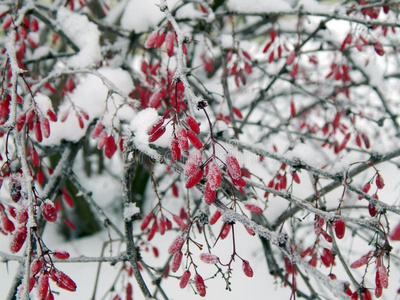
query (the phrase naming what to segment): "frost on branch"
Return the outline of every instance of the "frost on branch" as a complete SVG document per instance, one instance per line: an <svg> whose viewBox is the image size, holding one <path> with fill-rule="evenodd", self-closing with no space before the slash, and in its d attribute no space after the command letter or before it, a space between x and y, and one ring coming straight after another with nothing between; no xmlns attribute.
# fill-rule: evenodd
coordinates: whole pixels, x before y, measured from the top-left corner
<svg viewBox="0 0 400 300"><path fill-rule="evenodd" d="M0 91L0 231L6 249L0 255L5 262L16 260L21 264L8 294L49 299L75 292L74 297L122 299L170 297L169 292L214 297L214 287L229 290L236 299L237 281L246 289L250 286L255 296L274 292L273 284L285 290L287 298L309 299L319 295L338 298L377 297L395 298L400 233L397 197L400 130L398 96L399 77L397 4L392 1L377 2L365 1L320 2L316 1L157 1L82 1L30 3L8 1L0 5L1 86ZM103 264L92 289L81 275L82 265L89 262ZM105 263L111 263L107 277L111 286L103 284ZM59 259L73 267L61 269Z"/></svg>

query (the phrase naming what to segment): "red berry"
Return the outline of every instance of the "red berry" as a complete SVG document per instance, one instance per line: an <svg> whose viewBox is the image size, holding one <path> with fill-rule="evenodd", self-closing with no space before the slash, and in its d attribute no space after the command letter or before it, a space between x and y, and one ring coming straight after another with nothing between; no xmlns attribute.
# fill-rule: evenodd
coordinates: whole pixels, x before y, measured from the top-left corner
<svg viewBox="0 0 400 300"><path fill-rule="evenodd" d="M191 276L191 272L188 270L186 270L183 274L180 281L180 288L182 288L182 289L186 287L189 280Z"/></svg>
<svg viewBox="0 0 400 300"><path fill-rule="evenodd" d="M204 199L207 204L210 205L215 201L216 194L216 190L212 189L209 183L207 183L204 192Z"/></svg>
<svg viewBox="0 0 400 300"><path fill-rule="evenodd" d="M200 132L200 128L198 124L194 118L192 116L188 115L185 120L188 125L191 129L192 130L197 134L201 133Z"/></svg>
<svg viewBox="0 0 400 300"><path fill-rule="evenodd" d="M191 188L195 186L202 178L204 173L204 171L203 169L199 169L193 173L188 179L186 183L186 188L190 189Z"/></svg>
<svg viewBox="0 0 400 300"><path fill-rule="evenodd" d="M202 150L203 146L201 142L197 136L192 130L188 130L187 132L187 136L190 141L195 148L200 150L201 148Z"/></svg>
<svg viewBox="0 0 400 300"><path fill-rule="evenodd" d="M185 240L184 240L183 236L179 235L181 236L176 237L172 244L170 245L169 250L168 249L169 254L174 254L181 250L181 249L183 245Z"/></svg>
<svg viewBox="0 0 400 300"><path fill-rule="evenodd" d="M172 156L175 161L179 161L181 157L181 151L179 145L178 139L177 138L173 138L171 144L171 152Z"/></svg>
<svg viewBox="0 0 400 300"><path fill-rule="evenodd" d="M113 156L117 149L117 145L116 145L114 137L111 135L106 139L104 152L106 156L106 157L111 158Z"/></svg>
<svg viewBox="0 0 400 300"><path fill-rule="evenodd" d="M180 251L179 251L175 253L172 260L171 268L172 272L176 272L179 268L181 264L183 256L183 253Z"/></svg>
<svg viewBox="0 0 400 300"><path fill-rule="evenodd" d="M219 261L219 257L213 254L209 253L202 253L200 254L200 258L204 263L211 264L217 264Z"/></svg>
<svg viewBox="0 0 400 300"><path fill-rule="evenodd" d="M27 235L27 228L25 225L21 225L16 231L14 231L10 244L10 249L12 253L16 253L19 252L23 245L26 239Z"/></svg>
<svg viewBox="0 0 400 300"><path fill-rule="evenodd" d="M37 286L38 291L38 295L40 299L45 299L49 291L49 277L47 273L46 274L42 274L39 278L38 283L38 288Z"/></svg>
<svg viewBox="0 0 400 300"><path fill-rule="evenodd" d="M336 236L338 239L342 239L344 237L345 233L345 222L343 220L339 219L337 219L334 223L335 232Z"/></svg>
<svg viewBox="0 0 400 300"><path fill-rule="evenodd" d="M204 297L206 294L206 289L203 278L198 274L196 274L194 278L195 284L196 289L198 293L201 297Z"/></svg>
<svg viewBox="0 0 400 300"><path fill-rule="evenodd" d="M242 172L237 159L233 156L232 155L228 155L226 159L226 163L229 174L232 178L237 180L238 179L242 176Z"/></svg>
<svg viewBox="0 0 400 300"><path fill-rule="evenodd" d="M249 277L253 277L253 271L248 261L246 260L244 260L242 266L243 271L246 276Z"/></svg>
<svg viewBox="0 0 400 300"><path fill-rule="evenodd" d="M52 270L50 276L53 281L57 284L57 286L63 289L74 292L75 291L77 287L75 282L67 275L61 271L53 269Z"/></svg>
<svg viewBox="0 0 400 300"><path fill-rule="evenodd" d="M378 189L383 189L385 184L384 183L383 177L378 173L376 177L376 184Z"/></svg>
<svg viewBox="0 0 400 300"><path fill-rule="evenodd" d="M65 260L63 259L68 259L70 256L70 254L66 251L56 251L53 253L53 257L57 258L58 259Z"/></svg>
<svg viewBox="0 0 400 300"><path fill-rule="evenodd" d="M42 213L44 219L50 222L56 222L57 218L57 212L54 205L50 200L46 200L46 201L42 203L41 207Z"/></svg>
<svg viewBox="0 0 400 300"><path fill-rule="evenodd" d="M217 210L212 216L209 221L210 225L212 225L216 223L219 219L221 216L222 215L220 211Z"/></svg>
<svg viewBox="0 0 400 300"><path fill-rule="evenodd" d="M165 127L162 127L160 128L155 132L151 135L149 137L149 142L155 142L157 140L165 133L166 129Z"/></svg>

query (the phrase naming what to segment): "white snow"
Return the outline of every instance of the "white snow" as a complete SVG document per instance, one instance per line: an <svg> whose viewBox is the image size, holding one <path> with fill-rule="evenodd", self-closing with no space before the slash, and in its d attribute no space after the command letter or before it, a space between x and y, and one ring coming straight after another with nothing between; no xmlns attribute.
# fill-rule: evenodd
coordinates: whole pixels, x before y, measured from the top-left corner
<svg viewBox="0 0 400 300"><path fill-rule="evenodd" d="M40 93L37 93L35 96L35 102L40 111L44 117L47 117L47 112L49 109L53 110L52 102L51 101L49 97Z"/></svg>
<svg viewBox="0 0 400 300"><path fill-rule="evenodd" d="M136 206L136 203L130 203L124 208L123 215L124 219L129 220L130 220L135 214L140 213L140 209Z"/></svg>
<svg viewBox="0 0 400 300"><path fill-rule="evenodd" d="M126 7L121 19L121 24L122 28L129 30L133 30L138 33L146 32L156 27L158 24L165 16L160 10L158 6L159 4L159 0L148 0L144 1L138 0L130 0ZM175 0L173 1L169 0L168 4L170 8L178 1Z"/></svg>
<svg viewBox="0 0 400 300"><path fill-rule="evenodd" d="M107 99L109 89L98 76L90 74L80 78L80 81L73 92L65 97L59 108L58 117L58 122L51 122L52 135L44 142L47 146L57 144L62 140L73 141L77 141L86 133L87 127L94 119L101 117L102 124L106 127L119 126L119 119L130 121L134 114L134 109L128 105L120 106L125 102L121 96L114 94ZM98 72L113 83L119 89L126 94L133 90L133 83L129 74L125 70L104 67L98 70ZM82 110L89 114L89 119L84 121L84 129L80 128L77 117ZM68 113L68 118L62 123L61 118L64 113Z"/></svg>
<svg viewBox="0 0 400 300"><path fill-rule="evenodd" d="M57 19L59 25L64 32L80 49L79 53L73 56L68 59L68 66L74 68L82 68L87 67L101 60L101 51L99 41L100 37L100 33L96 25L88 20L86 16L74 13L63 7L58 8Z"/></svg>
<svg viewBox="0 0 400 300"><path fill-rule="evenodd" d="M281 0L270 1L260 0L250 0L246 1L240 0L229 0L227 5L229 10L234 11L246 13L254 12L252 13L277 12L288 12L293 11L292 7L287 1Z"/></svg>

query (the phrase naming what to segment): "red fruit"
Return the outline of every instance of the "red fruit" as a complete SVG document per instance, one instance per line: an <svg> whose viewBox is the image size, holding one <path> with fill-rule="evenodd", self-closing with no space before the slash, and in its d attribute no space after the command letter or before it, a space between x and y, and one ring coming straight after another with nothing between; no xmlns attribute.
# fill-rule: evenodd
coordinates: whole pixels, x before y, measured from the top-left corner
<svg viewBox="0 0 400 300"><path fill-rule="evenodd" d="M200 261L201 259L204 263L211 264L217 264L219 261L219 257L213 254L209 253L201 253L200 256Z"/></svg>
<svg viewBox="0 0 400 300"><path fill-rule="evenodd" d="M233 107L233 113L240 119L244 118L243 117L242 113L241 112L237 107Z"/></svg>
<svg viewBox="0 0 400 300"><path fill-rule="evenodd" d="M370 191L371 184L368 182L364 184L362 188L362 190L364 193L368 193L369 189ZM359 199L360 200L363 198L360 194Z"/></svg>
<svg viewBox="0 0 400 300"><path fill-rule="evenodd" d="M163 124L164 123L164 119L161 117L159 117L155 123L148 129L147 134L150 135L154 134Z"/></svg>
<svg viewBox="0 0 400 300"><path fill-rule="evenodd" d="M144 45L147 49L151 48L157 43L159 36L159 32L157 31L153 31L149 36L146 41Z"/></svg>
<svg viewBox="0 0 400 300"><path fill-rule="evenodd" d="M40 159L38 154L36 150L34 149L32 149L31 152L31 156L32 164L34 167L38 167L40 164Z"/></svg>
<svg viewBox="0 0 400 300"><path fill-rule="evenodd" d="M162 128L159 128L156 132L149 136L149 142L155 142L157 140L165 133L166 129L165 127L160 127Z"/></svg>
<svg viewBox="0 0 400 300"><path fill-rule="evenodd" d="M298 172L293 172L292 175L293 180L297 183L299 184L300 183L300 179L297 173Z"/></svg>
<svg viewBox="0 0 400 300"><path fill-rule="evenodd" d="M24 225L22 225L15 231L14 232L9 246L12 253L16 253L19 252L23 245L26 239L27 235L27 227Z"/></svg>
<svg viewBox="0 0 400 300"><path fill-rule="evenodd" d="M372 44L376 53L380 56L382 56L386 53L385 52L381 43L377 41L373 41L375 42L372 42Z"/></svg>
<svg viewBox="0 0 400 300"><path fill-rule="evenodd" d="M220 187L221 179L221 172L220 168L216 163L212 162L211 162L208 167L208 171L207 175L208 183L209 184L211 189L216 190Z"/></svg>
<svg viewBox="0 0 400 300"><path fill-rule="evenodd" d="M186 230L188 226L183 222L182 218L178 217L180 216L174 215L173 214L173 219L177 225L182 229L180 230Z"/></svg>
<svg viewBox="0 0 400 300"><path fill-rule="evenodd" d="M390 239L394 241L400 240L400 223L398 223L395 228L390 235Z"/></svg>
<svg viewBox="0 0 400 300"><path fill-rule="evenodd" d="M263 50L263 53L266 53L269 49L272 44L273 41L271 41L267 43Z"/></svg>
<svg viewBox="0 0 400 300"><path fill-rule="evenodd" d="M378 173L376 177L376 184L378 189L383 189L385 184L384 183L383 177Z"/></svg>
<svg viewBox="0 0 400 300"><path fill-rule="evenodd" d="M35 132L35 136L38 142L41 142L43 139L42 134L41 123L38 121L36 121L34 125Z"/></svg>
<svg viewBox="0 0 400 300"><path fill-rule="evenodd" d="M229 174L233 179L237 180L242 176L242 172L238 162L236 158L234 156L230 155L228 155L226 159L226 163Z"/></svg>
<svg viewBox="0 0 400 300"><path fill-rule="evenodd" d="M50 290L49 290L48 294L46 298L46 300L54 300L54 296Z"/></svg>
<svg viewBox="0 0 400 300"><path fill-rule="evenodd" d="M151 241L153 238L155 234L158 229L158 224L157 219L154 219L154 221L147 237L148 241Z"/></svg>
<svg viewBox="0 0 400 300"><path fill-rule="evenodd" d="M173 196L177 198L179 197L179 193L178 188L175 183L171 185L172 191Z"/></svg>
<svg viewBox="0 0 400 300"><path fill-rule="evenodd" d="M207 183L204 192L204 201L209 205L211 205L215 200L216 194L216 190L212 189L209 183Z"/></svg>
<svg viewBox="0 0 400 300"><path fill-rule="evenodd" d="M64 221L68 227L72 230L75 230L76 226L69 220L68 219L64 219Z"/></svg>
<svg viewBox="0 0 400 300"><path fill-rule="evenodd" d="M8 232L12 233L15 229L14 223L10 220L9 219L8 217L4 212L1 217L3 229Z"/></svg>
<svg viewBox="0 0 400 300"><path fill-rule="evenodd" d="M70 92L74 90L75 89L75 85L74 81L72 77L68 77L67 81L66 82L65 89Z"/></svg>
<svg viewBox="0 0 400 300"><path fill-rule="evenodd" d="M158 37L154 45L155 48L160 48L164 42L166 37L166 34L164 33L159 33Z"/></svg>
<svg viewBox="0 0 400 300"><path fill-rule="evenodd" d="M183 151L187 151L189 147L188 138L186 129L182 127L178 127L176 131L177 138L179 145L180 149Z"/></svg>
<svg viewBox="0 0 400 300"><path fill-rule="evenodd" d="M290 74L291 77L294 78L296 77L299 67L299 65L297 64L295 64Z"/></svg>
<svg viewBox="0 0 400 300"><path fill-rule="evenodd" d="M22 129L25 123L26 119L26 115L24 114L20 114L16 120L16 124L18 132L20 132Z"/></svg>
<svg viewBox="0 0 400 300"><path fill-rule="evenodd" d="M375 206L371 203L369 203L368 208L370 216L372 217L376 216L377 212Z"/></svg>
<svg viewBox="0 0 400 300"><path fill-rule="evenodd" d="M177 138L173 138L171 144L171 152L172 156L175 161L179 161L181 157L181 151L179 147L179 143Z"/></svg>
<svg viewBox="0 0 400 300"><path fill-rule="evenodd" d="M175 34L173 32L169 31L167 34L166 39L166 46L167 54L170 58L173 54L174 50L174 46Z"/></svg>
<svg viewBox="0 0 400 300"><path fill-rule="evenodd" d="M126 288L126 300L133 300L133 289L132 284L128 282Z"/></svg>
<svg viewBox="0 0 400 300"><path fill-rule="evenodd" d="M163 95L164 97L164 92L162 91L160 91L155 93L150 97L149 102L149 106L154 108L157 109L161 106Z"/></svg>
<svg viewBox="0 0 400 300"><path fill-rule="evenodd" d="M102 122L98 121L92 133L92 136L95 140L98 137L103 129L103 125Z"/></svg>
<svg viewBox="0 0 400 300"><path fill-rule="evenodd" d="M116 145L114 137L112 135L108 137L105 142L105 147L104 152L106 156L106 157L111 158L113 156L117 149L117 145Z"/></svg>
<svg viewBox="0 0 400 300"><path fill-rule="evenodd" d="M44 219L50 222L56 222L57 218L57 212L54 205L50 200L46 200L46 201L42 203L41 207L42 213Z"/></svg>
<svg viewBox="0 0 400 300"><path fill-rule="evenodd" d="M36 18L34 18L30 21L29 25L30 31L34 32L38 31L39 28L38 21Z"/></svg>
<svg viewBox="0 0 400 300"><path fill-rule="evenodd" d="M161 235L165 235L164 234L166 230L166 218L163 216L161 216L159 223L159 231Z"/></svg>
<svg viewBox="0 0 400 300"><path fill-rule="evenodd" d="M200 150L201 148L202 150L203 146L201 142L197 136L192 130L188 130L187 132L187 136L190 141L195 148Z"/></svg>
<svg viewBox="0 0 400 300"><path fill-rule="evenodd" d="M245 208L252 212L256 214L262 214L262 212L263 212L261 208L256 205L248 203L246 205L245 203Z"/></svg>
<svg viewBox="0 0 400 300"><path fill-rule="evenodd" d="M16 214L16 218L17 222L21 224L25 224L28 219L27 206L23 205L22 205L17 209Z"/></svg>
<svg viewBox="0 0 400 300"><path fill-rule="evenodd" d="M296 52L294 51L292 51L289 55L287 59L287 65L291 65L293 63L296 56Z"/></svg>
<svg viewBox="0 0 400 300"><path fill-rule="evenodd" d="M44 181L44 173L42 169L40 168L37 173L37 182L41 185L43 185Z"/></svg>
<svg viewBox="0 0 400 300"><path fill-rule="evenodd" d="M66 251L56 251L53 253L53 257L57 258L58 259L65 260L63 259L68 259L70 256L70 254Z"/></svg>
<svg viewBox="0 0 400 300"><path fill-rule="evenodd" d="M57 116L53 110L52 109L48 109L47 111L47 115L50 119L52 122L56 122L57 120Z"/></svg>
<svg viewBox="0 0 400 300"><path fill-rule="evenodd" d="M321 256L321 260L326 267L330 267L333 263L334 257L332 253L328 248L324 248L323 253Z"/></svg>
<svg viewBox="0 0 400 300"><path fill-rule="evenodd" d="M355 261L349 266L352 268L358 268L362 266L367 264L371 253L369 251L367 254L362 256L362 257Z"/></svg>
<svg viewBox="0 0 400 300"><path fill-rule="evenodd" d="M30 274L31 276L35 275L41 270L42 266L42 264L40 260L36 259L32 261L30 267Z"/></svg>
<svg viewBox="0 0 400 300"><path fill-rule="evenodd" d="M209 224L212 225L216 223L219 219L221 216L222 215L220 211L217 210L212 216L209 221Z"/></svg>
<svg viewBox="0 0 400 300"><path fill-rule="evenodd" d="M296 111L295 106L293 101L291 101L290 106L291 113L291 117L294 118L296 117Z"/></svg>
<svg viewBox="0 0 400 300"><path fill-rule="evenodd" d="M231 227L231 225L227 223L224 223L221 231L220 236L221 239L225 239L228 235L230 231Z"/></svg>
<svg viewBox="0 0 400 300"><path fill-rule="evenodd" d="M180 281L180 288L182 289L186 287L189 280L191 276L191 272L188 270L186 270L183 274Z"/></svg>
<svg viewBox="0 0 400 300"><path fill-rule="evenodd" d="M191 152L188 158L184 168L184 174L188 176L190 176L197 170L200 165L202 161L202 154L200 151L196 150L195 150Z"/></svg>
<svg viewBox="0 0 400 300"><path fill-rule="evenodd" d="M67 189L65 188L67 187L63 187L62 190L62 197L65 202L69 207L73 207L74 206L74 202Z"/></svg>
<svg viewBox="0 0 400 300"><path fill-rule="evenodd" d="M76 284L71 278L61 271L53 269L52 270L50 276L53 281L57 284L57 286L61 288L72 292L76 290Z"/></svg>
<svg viewBox="0 0 400 300"><path fill-rule="evenodd" d="M385 266L382 265L378 267L377 274L379 274L380 281L381 283L383 288L388 288L388 279L387 270Z"/></svg>
<svg viewBox="0 0 400 300"><path fill-rule="evenodd" d="M174 254L181 250L182 247L185 240L184 240L183 236L179 235L181 236L176 237L172 244L170 245L169 250L168 249L169 254Z"/></svg>
<svg viewBox="0 0 400 300"><path fill-rule="evenodd" d="M198 274L196 274L194 278L195 284L196 289L198 293L201 297L204 297L206 294L206 289L203 278Z"/></svg>
<svg viewBox="0 0 400 300"><path fill-rule="evenodd" d="M253 271L248 261L247 260L243 260L242 269L244 273L247 277L253 277Z"/></svg>
<svg viewBox="0 0 400 300"><path fill-rule="evenodd" d="M47 273L46 274L42 274L39 278L38 283L38 288L37 286L38 291L38 295L40 299L45 299L48 293L49 289L49 277Z"/></svg>
<svg viewBox="0 0 400 300"><path fill-rule="evenodd" d="M192 116L188 115L185 120L188 125L191 129L191 130L197 134L201 133L200 132L200 128L198 124Z"/></svg>
<svg viewBox="0 0 400 300"><path fill-rule="evenodd" d="M193 188L202 178L204 173L204 170L200 168L191 175L188 179L186 183L186 188L191 189L189 188Z"/></svg>
<svg viewBox="0 0 400 300"><path fill-rule="evenodd" d="M342 239L344 237L345 233L345 222L343 220L339 219L337 219L334 223L335 230L335 234L338 239Z"/></svg>
<svg viewBox="0 0 400 300"><path fill-rule="evenodd" d="M172 272L176 272L179 268L181 264L183 256L183 253L180 251L179 251L175 253L172 260L171 268Z"/></svg>

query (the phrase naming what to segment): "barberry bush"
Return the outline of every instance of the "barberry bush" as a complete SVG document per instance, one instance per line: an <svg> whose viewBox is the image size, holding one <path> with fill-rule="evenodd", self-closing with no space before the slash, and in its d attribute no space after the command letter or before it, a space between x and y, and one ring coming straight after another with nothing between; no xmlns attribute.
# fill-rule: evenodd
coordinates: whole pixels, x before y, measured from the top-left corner
<svg viewBox="0 0 400 300"><path fill-rule="evenodd" d="M1 296L5 299L154 299L216 297L218 289L238 300L239 278L244 282L266 282L251 286L264 300L271 288L286 291L287 299L394 299L400 289L399 266L400 236L399 177L400 155L400 71L399 1L233 0L157 0L147 1L125 0L17 0L0 2L1 85L0 90L0 223L1 243L0 260L10 266L14 279L2 268ZM85 273L88 264L94 265L93 274Z"/></svg>

